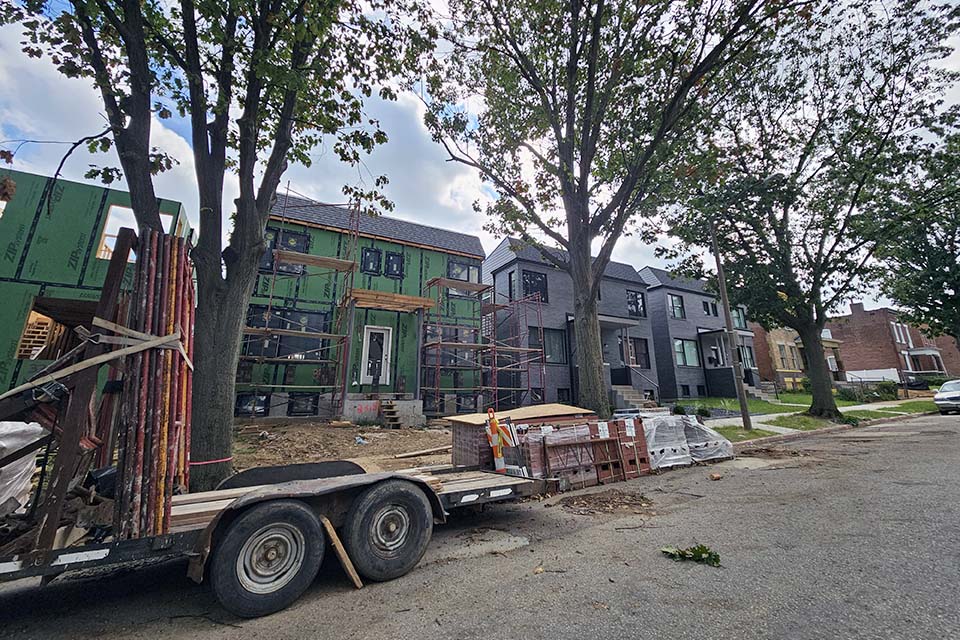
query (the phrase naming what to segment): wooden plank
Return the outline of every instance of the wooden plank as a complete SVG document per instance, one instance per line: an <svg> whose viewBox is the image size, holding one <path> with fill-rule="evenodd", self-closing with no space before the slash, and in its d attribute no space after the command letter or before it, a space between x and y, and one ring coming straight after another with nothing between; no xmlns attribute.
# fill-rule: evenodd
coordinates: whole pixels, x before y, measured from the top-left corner
<svg viewBox="0 0 960 640"><path fill-rule="evenodd" d="M464 291L477 292L483 292L491 288L491 285L457 280L449 278L437 277L429 280L424 284L424 289L428 289L434 286L446 288L451 288Z"/></svg>
<svg viewBox="0 0 960 640"><path fill-rule="evenodd" d="M321 516L320 518L329 539L343 568L357 589L361 589L363 584L354 566L340 540L332 524L326 516Z"/></svg>
<svg viewBox="0 0 960 640"><path fill-rule="evenodd" d="M432 454L445 452L446 451L451 451L453 444L439 447L399 454L393 456L394 459L400 459L409 458Z"/></svg>
<svg viewBox="0 0 960 640"><path fill-rule="evenodd" d="M155 338L140 344L105 353L101 353L72 365L45 375L32 381L19 386L1 395L0 401L29 389L35 388L81 371L85 371L104 363L146 350L179 341L180 335L178 330L169 335Z"/></svg>
<svg viewBox="0 0 960 640"><path fill-rule="evenodd" d="M423 297L361 289L353 289L350 293L351 298L356 301L356 305L361 308L380 308L384 309L411 312L423 308L433 308L436 304L435 300Z"/></svg>
<svg viewBox="0 0 960 640"><path fill-rule="evenodd" d="M590 410L574 406L557 403L550 403L539 405L531 405L512 410L495 412L498 419L510 418L514 425L526 421L540 421L549 422L550 418L567 418L574 420L578 419L585 423L588 420L596 418L596 414ZM452 422L476 426L483 426L487 421L487 413L477 413L473 414L452 415L445 418Z"/></svg>
<svg viewBox="0 0 960 640"><path fill-rule="evenodd" d="M340 272L352 271L356 270L357 266L356 262L354 261L284 250L274 250L274 256L279 262L289 264L297 264L329 269Z"/></svg>

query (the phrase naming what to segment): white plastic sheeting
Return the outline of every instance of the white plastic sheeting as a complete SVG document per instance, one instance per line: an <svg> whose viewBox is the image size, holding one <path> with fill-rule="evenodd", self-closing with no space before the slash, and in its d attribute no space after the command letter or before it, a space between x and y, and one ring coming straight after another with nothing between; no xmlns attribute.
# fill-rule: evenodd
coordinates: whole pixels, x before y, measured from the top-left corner
<svg viewBox="0 0 960 640"><path fill-rule="evenodd" d="M703 425L692 416L678 415L644 417L643 422L651 467L657 469L688 465L697 462L734 457L733 447L729 440L710 428Z"/></svg>
<svg viewBox="0 0 960 640"><path fill-rule="evenodd" d="M732 443L719 433L689 416L683 416L688 419L684 421L684 429L690 454L694 461L698 462L734 458L734 452Z"/></svg>
<svg viewBox="0 0 960 640"><path fill-rule="evenodd" d="M10 498L16 499L21 506L26 504L30 496L31 490L30 482L36 467L35 454L25 456L0 469L0 505ZM0 458L16 451L24 446L33 442L44 435L45 431L38 423L6 422L0 422Z"/></svg>

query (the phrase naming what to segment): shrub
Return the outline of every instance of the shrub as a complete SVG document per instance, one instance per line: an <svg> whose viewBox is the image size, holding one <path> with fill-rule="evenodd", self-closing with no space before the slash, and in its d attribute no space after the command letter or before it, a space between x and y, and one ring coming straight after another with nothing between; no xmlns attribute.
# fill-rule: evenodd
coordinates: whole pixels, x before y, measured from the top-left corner
<svg viewBox="0 0 960 640"><path fill-rule="evenodd" d="M858 387L842 386L837 388L836 399L846 401L850 401L863 402L863 398Z"/></svg>
<svg viewBox="0 0 960 640"><path fill-rule="evenodd" d="M847 415L842 413L841 416L834 421L842 424L846 424L850 425L855 426L859 425L860 419L854 416Z"/></svg>
<svg viewBox="0 0 960 640"><path fill-rule="evenodd" d="M687 411L685 407L681 405L678 404L673 407L672 412L673 414L678 415L687 415Z"/></svg>
<svg viewBox="0 0 960 640"><path fill-rule="evenodd" d="M809 377L802 377L800 383L801 387L804 393L812 394L812 386Z"/></svg>
<svg viewBox="0 0 960 640"><path fill-rule="evenodd" d="M874 389L874 394L878 400L894 400L898 399L898 393L899 387L895 382L889 381L883 381L878 383L877 383Z"/></svg>
<svg viewBox="0 0 960 640"><path fill-rule="evenodd" d="M696 415L702 417L709 417L712 415L709 408L702 406L696 407Z"/></svg>

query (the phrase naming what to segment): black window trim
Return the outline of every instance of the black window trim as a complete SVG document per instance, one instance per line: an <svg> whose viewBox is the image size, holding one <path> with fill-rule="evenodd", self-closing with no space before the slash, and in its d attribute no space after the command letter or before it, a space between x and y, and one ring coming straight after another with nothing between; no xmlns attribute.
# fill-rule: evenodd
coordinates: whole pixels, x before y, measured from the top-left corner
<svg viewBox="0 0 960 640"><path fill-rule="evenodd" d="M361 251L360 272L369 275L381 275L383 268L383 253L379 248L371 247L362 247ZM366 269L366 256L368 252L377 254L377 268L375 271Z"/></svg>
<svg viewBox="0 0 960 640"><path fill-rule="evenodd" d="M401 279L404 277L404 263L405 257L403 252L391 251L386 251L385 258L383 265L383 275L390 278ZM390 265L391 258L399 258L399 273L390 273L389 265Z"/></svg>
<svg viewBox="0 0 960 640"><path fill-rule="evenodd" d="M534 275L541 276L543 280L543 291L540 297L540 302L546 305L549 301L549 289L547 273L544 272L522 269L521 272L520 282L522 297L525 298L533 293L527 293L526 286L525 277L528 273Z"/></svg>
<svg viewBox="0 0 960 640"><path fill-rule="evenodd" d="M638 317L643 318L647 317L647 313L645 293L642 291L627 289L627 312L630 317ZM637 309L637 313L632 313L630 306L630 294L635 294L638 302Z"/></svg>

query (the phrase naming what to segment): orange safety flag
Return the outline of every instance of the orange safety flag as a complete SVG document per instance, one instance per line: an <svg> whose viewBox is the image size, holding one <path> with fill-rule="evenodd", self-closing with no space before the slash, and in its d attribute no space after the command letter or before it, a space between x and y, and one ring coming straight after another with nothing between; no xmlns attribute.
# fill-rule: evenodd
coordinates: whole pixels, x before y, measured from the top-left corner
<svg viewBox="0 0 960 640"><path fill-rule="evenodd" d="M493 454L495 471L499 473L506 473L506 469L503 451L503 446L515 446L509 430L499 424L493 409L489 407L486 429L488 440L491 446Z"/></svg>

